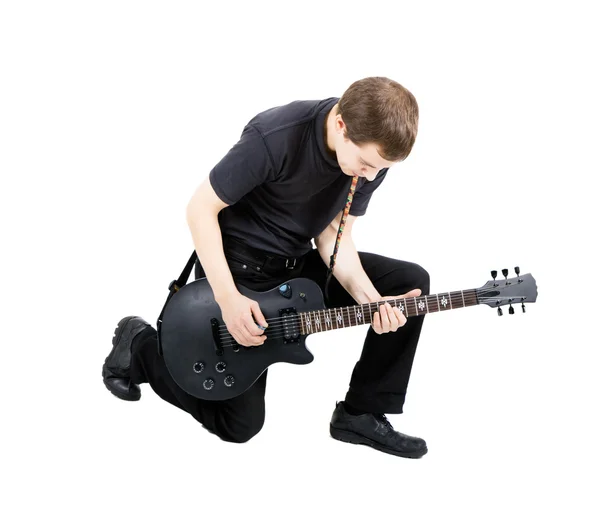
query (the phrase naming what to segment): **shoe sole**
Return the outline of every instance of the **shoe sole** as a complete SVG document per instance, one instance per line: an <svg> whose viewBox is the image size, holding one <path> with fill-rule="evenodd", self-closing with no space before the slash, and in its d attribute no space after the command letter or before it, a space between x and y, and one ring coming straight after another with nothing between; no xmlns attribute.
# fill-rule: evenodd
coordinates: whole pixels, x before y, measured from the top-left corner
<svg viewBox="0 0 600 509"><path fill-rule="evenodd" d="M345 430L341 430L330 425L330 434L334 439L348 443L360 445L366 445L382 452L406 458L418 459L428 452L427 446L423 449L411 452L402 452L386 447L379 443L368 438L353 432Z"/></svg>
<svg viewBox="0 0 600 509"><path fill-rule="evenodd" d="M135 318L134 316L130 316L124 318L120 320L116 327L114 331L113 336L112 342L113 346L116 344L117 340L122 334L128 322ZM118 337L117 336L118 333Z"/></svg>
<svg viewBox="0 0 600 509"><path fill-rule="evenodd" d="M113 336L112 342L113 348L125 329L127 325L132 319L137 318L134 316L130 316L122 319L118 322L117 326L114 331ZM138 396L132 396L126 393L122 393L114 390L111 386L109 386L103 378L103 382L106 388L116 397L122 400L129 401L137 401L141 398L141 394Z"/></svg>

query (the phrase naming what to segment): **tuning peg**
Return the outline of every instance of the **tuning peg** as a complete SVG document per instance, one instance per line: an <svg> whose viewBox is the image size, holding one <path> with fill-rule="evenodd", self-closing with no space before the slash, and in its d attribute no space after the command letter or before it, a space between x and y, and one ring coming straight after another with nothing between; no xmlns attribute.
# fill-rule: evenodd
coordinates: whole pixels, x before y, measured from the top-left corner
<svg viewBox="0 0 600 509"><path fill-rule="evenodd" d="M518 266L514 268L515 272L518 277L518 282L520 283L524 280L519 277L520 275L520 269Z"/></svg>
<svg viewBox="0 0 600 509"><path fill-rule="evenodd" d="M494 285L492 286L497 286L497 283L496 285L495 280L497 276L497 272L496 270L492 270L491 273L492 277L494 281Z"/></svg>
<svg viewBox="0 0 600 509"><path fill-rule="evenodd" d="M497 309L498 312L498 316L502 316L503 314L502 310L499 306Z"/></svg>
<svg viewBox="0 0 600 509"><path fill-rule="evenodd" d="M514 309L511 303L509 306L509 314L512 314L510 315L514 314Z"/></svg>
<svg viewBox="0 0 600 509"><path fill-rule="evenodd" d="M522 310L524 314L526 312L525 308L525 304L523 302L522 305Z"/></svg>
<svg viewBox="0 0 600 509"><path fill-rule="evenodd" d="M502 269L502 273L505 278L505 284L508 284L507 278L508 274L508 269Z"/></svg>

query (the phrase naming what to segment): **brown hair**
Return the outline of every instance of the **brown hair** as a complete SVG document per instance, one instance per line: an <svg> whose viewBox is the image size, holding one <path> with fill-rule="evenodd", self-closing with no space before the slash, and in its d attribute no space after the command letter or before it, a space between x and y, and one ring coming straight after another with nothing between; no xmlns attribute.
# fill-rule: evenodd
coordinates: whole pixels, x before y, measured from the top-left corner
<svg viewBox="0 0 600 509"><path fill-rule="evenodd" d="M415 98L412 93L398 83L388 78L382 77L369 77L354 82L344 93L338 103L338 112L342 117L346 125L346 137L358 146L368 143L375 143L382 158L395 162L403 160L409 155L416 138L418 127L418 106Z"/></svg>

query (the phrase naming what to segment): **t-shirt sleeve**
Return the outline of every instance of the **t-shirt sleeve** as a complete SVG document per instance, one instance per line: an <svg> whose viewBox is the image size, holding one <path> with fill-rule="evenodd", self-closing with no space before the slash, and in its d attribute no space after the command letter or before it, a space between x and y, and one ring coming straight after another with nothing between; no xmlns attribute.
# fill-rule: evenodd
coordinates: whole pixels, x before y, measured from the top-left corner
<svg viewBox="0 0 600 509"><path fill-rule="evenodd" d="M352 201L349 214L355 216L361 216L365 214L370 200L374 191L381 185L387 173L388 168L383 168L378 174L376 178L372 181L367 181L359 188L355 192Z"/></svg>
<svg viewBox="0 0 600 509"><path fill-rule="evenodd" d="M263 138L259 131L253 125L249 124L244 128L240 139L214 168L209 172L209 180L216 194L221 200L229 205L236 203L245 195L264 182L274 179L274 167Z"/></svg>

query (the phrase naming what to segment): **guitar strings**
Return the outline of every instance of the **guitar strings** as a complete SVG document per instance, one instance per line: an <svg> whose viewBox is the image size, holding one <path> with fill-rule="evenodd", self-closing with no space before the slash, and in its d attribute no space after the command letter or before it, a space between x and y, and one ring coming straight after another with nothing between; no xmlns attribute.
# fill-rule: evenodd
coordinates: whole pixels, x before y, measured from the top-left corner
<svg viewBox="0 0 600 509"><path fill-rule="evenodd" d="M282 326L275 326L275 328L270 330L268 334L265 333L265 341L269 339L273 339L274 340L287 338ZM245 345L240 345L230 333L221 335L222 339L221 346L226 347L234 346L236 345L243 346ZM325 330L319 326L315 326L317 327L313 327L313 333L329 331L330 330L339 330L334 328L328 329L325 326ZM296 323L293 324L300 327L300 320L298 318L290 320ZM354 326L361 325L371 325L367 322L362 323L351 324ZM260 345L250 345L253 346L262 346ZM289 334L287 339L290 339Z"/></svg>
<svg viewBox="0 0 600 509"><path fill-rule="evenodd" d="M374 312L379 312L380 302L389 302L392 307L398 307L397 301L404 301L405 307L412 306L415 297L407 297L409 298L396 299L392 299L385 301L379 301L376 303L367 303L362 306L369 305L369 309ZM347 313L347 308L351 308L362 307L358 303L357 305L337 308L327 308L307 311L301 313L325 312L336 314L339 310L342 314ZM281 323L289 319L289 317L276 317L267 320L267 323L274 325ZM437 297L432 303L436 304L439 297L462 292L460 291L454 291L441 294L428 295L427 304L431 297ZM482 294L487 292L487 290L476 290L478 298ZM227 325L219 325L219 331L227 329ZM513 299L521 299L526 298L525 296L514 296ZM473 297L469 295L464 298L469 299ZM492 297L484 300L494 300L494 298ZM469 307L467 306L457 306L460 307ZM455 299L456 295L451 298ZM467 291L474 291L472 290L464 290ZM420 297L416 297L418 300ZM408 299L408 305L406 302Z"/></svg>
<svg viewBox="0 0 600 509"><path fill-rule="evenodd" d="M297 315L292 315L292 316L267 320L270 325L265 331L274 331L275 328L283 326L286 322L292 325L299 325L301 322L301 318ZM355 318L353 319L345 313L341 313L342 317L341 323L349 322L355 321L357 325L362 324ZM318 322L314 321L310 322L314 329L324 327L320 324L325 324L325 330L335 330L333 329L327 329L327 320ZM220 334L227 339L227 333L228 329L226 325L224 325L219 327L219 334ZM470 307L470 305L477 305L474 303L469 305L456 307L455 309L466 307ZM452 309L454 308L446 308L444 309L437 309L438 312ZM335 323L337 321L328 315L325 315L330 318L331 322ZM422 315L431 313L431 310L426 313ZM371 315L370 321L372 322L373 318ZM418 314L410 315L413 316L419 316ZM338 318L337 323L341 322ZM362 322L365 324L371 322ZM407 310L412 313L411 309ZM520 299L524 297L516 297ZM514 304L518 304L521 302L517 302ZM312 311L304 313L312 313ZM397 307L396 305L391 307ZM334 328L338 330L338 327ZM379 312L378 310L374 312Z"/></svg>
<svg viewBox="0 0 600 509"><path fill-rule="evenodd" d="M284 339L286 335L282 324L278 324L267 329L269 333L265 333L266 337L265 341L268 339ZM237 342L231 333L220 334L222 340L221 347L229 347L237 345L244 346ZM299 327L301 323L300 319L297 315L287 319L290 324ZM324 332L330 330L339 330L337 329L322 329L322 326L317 326L321 330L316 330L316 328L313 324L313 332ZM354 326L371 324L367 322L352 324ZM523 296L515 298L524 298ZM260 345L251 345L254 346L262 346ZM451 309L449 307L445 310Z"/></svg>

